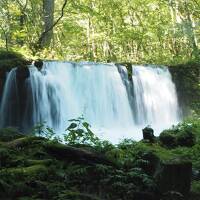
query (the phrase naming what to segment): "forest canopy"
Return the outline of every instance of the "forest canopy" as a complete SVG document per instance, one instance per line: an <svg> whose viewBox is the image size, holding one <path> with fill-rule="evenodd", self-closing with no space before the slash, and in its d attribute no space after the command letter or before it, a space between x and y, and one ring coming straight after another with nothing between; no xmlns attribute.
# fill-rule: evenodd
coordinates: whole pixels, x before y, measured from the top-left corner
<svg viewBox="0 0 200 200"><path fill-rule="evenodd" d="M14 50L30 57L37 57L49 59L81 60L115 62L153 63L160 64L176 64L198 59L199 55L200 39L200 0L100 0L2 0L0 2L0 49Z"/></svg>

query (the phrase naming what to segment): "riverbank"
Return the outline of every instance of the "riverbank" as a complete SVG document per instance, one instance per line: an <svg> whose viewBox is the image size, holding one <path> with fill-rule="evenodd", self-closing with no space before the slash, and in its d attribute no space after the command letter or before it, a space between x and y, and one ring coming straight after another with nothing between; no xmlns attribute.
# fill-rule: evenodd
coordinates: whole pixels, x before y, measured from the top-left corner
<svg viewBox="0 0 200 200"><path fill-rule="evenodd" d="M47 139L40 134L40 136L19 134L16 130L9 128L0 130L0 155L1 159L0 166L0 195L1 199L17 199L21 200L44 199L53 199L62 200L66 199L79 200L89 199L93 200L102 199L109 200L120 199L124 200L131 199L141 200L172 199L180 199L198 200L200 196L200 139L200 121L197 119L190 122L184 123L173 129L165 131L159 137L152 140L148 139L137 142L126 140L117 145L113 145L106 141L99 141L96 137L90 136L87 141L80 143L71 139L70 134L74 133L75 125L67 130L72 130L66 140L66 144L60 143L58 138ZM83 132L88 133L79 137L79 142L89 133ZM34 134L38 135L37 130Z"/></svg>

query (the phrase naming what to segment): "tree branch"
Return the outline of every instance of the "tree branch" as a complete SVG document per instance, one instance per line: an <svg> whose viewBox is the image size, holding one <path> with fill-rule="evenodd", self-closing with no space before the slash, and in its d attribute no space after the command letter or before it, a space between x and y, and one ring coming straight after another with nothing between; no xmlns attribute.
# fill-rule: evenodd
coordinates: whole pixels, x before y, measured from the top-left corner
<svg viewBox="0 0 200 200"><path fill-rule="evenodd" d="M64 15L64 10L66 6L68 0L64 0L64 2L61 10L61 14L59 18L55 21L51 27L48 28L50 29L45 30L41 35L38 41L39 47L40 49L41 47L41 43L45 35L55 27L63 17Z"/></svg>
<svg viewBox="0 0 200 200"><path fill-rule="evenodd" d="M26 0L24 6L23 3L20 2L20 0L16 0L16 1L21 8L22 11L24 12L25 11L28 4L28 0Z"/></svg>

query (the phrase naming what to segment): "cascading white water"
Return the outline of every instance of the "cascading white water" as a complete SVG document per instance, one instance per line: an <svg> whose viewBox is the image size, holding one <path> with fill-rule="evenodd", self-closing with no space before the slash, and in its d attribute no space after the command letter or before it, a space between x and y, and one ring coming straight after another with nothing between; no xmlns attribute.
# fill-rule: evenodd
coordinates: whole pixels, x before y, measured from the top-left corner
<svg viewBox="0 0 200 200"><path fill-rule="evenodd" d="M18 122L18 118L19 108L17 105L18 105L18 91L16 81L16 69L14 68L8 73L4 88L4 92L2 98L1 97L0 112L0 127L6 127L10 125L17 126ZM17 116L14 118L12 116L12 114ZM16 107L15 108L15 109L12 108ZM14 114L15 113L17 114Z"/></svg>
<svg viewBox="0 0 200 200"><path fill-rule="evenodd" d="M29 67L30 76L26 81L26 105L22 112L21 121L19 125L23 129L27 130L36 124L45 122L59 133L63 133L68 125L68 120L82 116L91 124L94 131L102 138L107 139L115 143L121 138L127 138L142 139L141 129L146 125L150 125L158 132L164 129L179 121L178 113L179 111L175 87L171 79L169 71L165 68L133 66L133 70L132 83L128 78L126 69L122 66L117 67L113 64L76 63L62 62L45 62L41 72L34 66ZM0 124L2 128L9 125L17 125L7 120L14 112L10 107L10 98L14 93L17 97L18 90L14 87L16 79L15 70L12 70L8 75L1 104L0 114L1 118L5 117L4 123Z"/></svg>
<svg viewBox="0 0 200 200"><path fill-rule="evenodd" d="M30 68L30 79L31 89L33 96L33 112L34 124L38 122L47 122L48 125L58 131L63 133L68 125L67 123L69 119L77 118L81 116L92 125L93 129L100 134L105 131L108 132L112 130L114 138L122 136L123 132L119 133L119 131L129 130L133 125L134 123L125 87L119 74L116 66L112 65L96 64L75 64L64 62L65 63L59 62L49 63L47 62L40 73L35 67ZM110 135L104 134L105 138L109 139Z"/></svg>
<svg viewBox="0 0 200 200"><path fill-rule="evenodd" d="M160 67L153 67L133 66L133 77L132 75L134 88L135 106L135 118L136 122L139 126L150 125L158 132L162 131L164 129L169 127L173 124L177 124L180 120L179 108L178 103L176 91L174 83L172 81L171 75L166 67L158 68Z"/></svg>

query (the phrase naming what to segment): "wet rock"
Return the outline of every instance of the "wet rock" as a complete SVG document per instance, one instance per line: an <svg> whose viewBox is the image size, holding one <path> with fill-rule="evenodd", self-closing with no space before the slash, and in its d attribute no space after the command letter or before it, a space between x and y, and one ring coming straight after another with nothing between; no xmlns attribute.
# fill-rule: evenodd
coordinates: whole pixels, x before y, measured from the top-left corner
<svg viewBox="0 0 200 200"><path fill-rule="evenodd" d="M1 97L3 93L3 90L6 78L6 71L5 70L0 68L0 99L1 101Z"/></svg>
<svg viewBox="0 0 200 200"><path fill-rule="evenodd" d="M199 181L200 179L200 171L196 169L192 169L192 180L196 180Z"/></svg>
<svg viewBox="0 0 200 200"><path fill-rule="evenodd" d="M12 148L24 148L30 145L34 145L43 144L43 141L44 143L47 139L43 137L31 136L24 136L26 137L19 138L15 140L8 142L7 145Z"/></svg>
<svg viewBox="0 0 200 200"><path fill-rule="evenodd" d="M18 67L16 71L16 76L18 81L23 81L29 77L30 75L30 73L28 67Z"/></svg>
<svg viewBox="0 0 200 200"><path fill-rule="evenodd" d="M4 86L6 78L6 73L7 73L13 68L18 68L17 71L17 77L19 80L23 80L29 77L29 71L27 67L27 65L29 65L31 64L31 60L28 60L20 54L15 52L9 51L0 51L0 96L2 96Z"/></svg>
<svg viewBox="0 0 200 200"><path fill-rule="evenodd" d="M162 145L163 146L169 148L173 148L177 146L177 141L175 133L174 135L173 132L170 130L165 130L159 135L159 139Z"/></svg>
<svg viewBox="0 0 200 200"><path fill-rule="evenodd" d="M18 115L19 117L17 125L23 120L24 113L26 112L27 104L27 100L29 95L30 95L27 91L27 87L26 80L29 78L30 74L28 67L18 67L16 71L17 87L18 102L16 102L16 104L18 103L18 109L19 113L17 113L17 117ZM23 131L22 127L19 127L21 131Z"/></svg>
<svg viewBox="0 0 200 200"><path fill-rule="evenodd" d="M154 130L153 129L149 127L146 127L142 130L143 134L143 139L146 140L151 141L149 142L154 142L155 141Z"/></svg>
<svg viewBox="0 0 200 200"><path fill-rule="evenodd" d="M124 62L122 63L115 63L117 67L118 66L122 65L126 67L128 74L128 79L131 80L132 80L133 71L132 66L133 64L132 63Z"/></svg>
<svg viewBox="0 0 200 200"><path fill-rule="evenodd" d="M34 64L38 69L39 70L41 70L43 66L43 61L39 59L35 61Z"/></svg>

